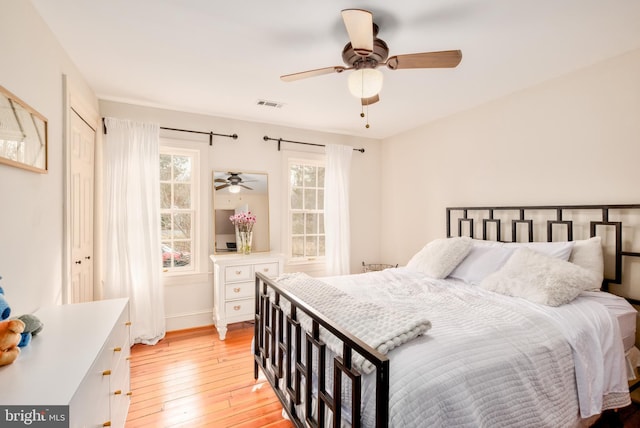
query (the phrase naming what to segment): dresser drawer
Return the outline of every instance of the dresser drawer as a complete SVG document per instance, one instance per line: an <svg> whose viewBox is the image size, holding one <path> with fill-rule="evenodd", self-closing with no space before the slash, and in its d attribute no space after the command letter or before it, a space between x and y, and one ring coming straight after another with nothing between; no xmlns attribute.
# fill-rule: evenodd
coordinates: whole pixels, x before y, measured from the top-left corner
<svg viewBox="0 0 640 428"><path fill-rule="evenodd" d="M129 311L123 311L116 324L108 340L106 347L112 356L110 368L114 369L122 358L126 358L129 354L130 343L129 340L129 329L130 331L129 315Z"/></svg>
<svg viewBox="0 0 640 428"><path fill-rule="evenodd" d="M227 284L225 287L225 299L226 301L242 299L253 297L255 292L255 284L252 282L247 282L245 283L239 283Z"/></svg>
<svg viewBox="0 0 640 428"><path fill-rule="evenodd" d="M253 274L251 265L239 265L235 266L229 266L225 268L225 281L229 282L240 281L244 281L251 280Z"/></svg>
<svg viewBox="0 0 640 428"><path fill-rule="evenodd" d="M69 405L69 428L83 428L89 426L99 427L111 419L109 405L110 372L108 370L110 366L111 356L109 350L99 354L78 388Z"/></svg>
<svg viewBox="0 0 640 428"><path fill-rule="evenodd" d="M273 278L279 275L279 265L276 261L272 263L261 263L255 265L255 273L261 273L269 277Z"/></svg>
<svg viewBox="0 0 640 428"><path fill-rule="evenodd" d="M244 315L250 315L254 313L255 308L254 299L244 299L246 300L231 301L225 303L225 309L228 317L234 317Z"/></svg>
<svg viewBox="0 0 640 428"><path fill-rule="evenodd" d="M110 398L111 420L111 427L124 427L128 410L130 403L130 392L129 361L123 361L124 366L119 370L112 374L110 381Z"/></svg>

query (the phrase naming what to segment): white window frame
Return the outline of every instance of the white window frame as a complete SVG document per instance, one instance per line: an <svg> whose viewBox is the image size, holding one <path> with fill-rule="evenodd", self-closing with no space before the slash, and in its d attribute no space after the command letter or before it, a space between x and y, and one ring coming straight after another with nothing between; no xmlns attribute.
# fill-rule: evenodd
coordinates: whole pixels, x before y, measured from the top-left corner
<svg viewBox="0 0 640 428"><path fill-rule="evenodd" d="M169 276L192 275L199 272L201 264L200 247L199 237L203 234L201 221L202 213L200 189L201 185L200 166L200 151L191 149L167 145L167 141L161 141L161 145L159 151L161 155L169 155L190 157L192 161L191 182L191 208L187 210L180 210L194 213L191 226L191 262L189 266L171 267L163 267L163 276ZM160 212L162 214L172 210L161 209Z"/></svg>
<svg viewBox="0 0 640 428"><path fill-rule="evenodd" d="M324 266L325 262L325 256L309 257L292 257L292 217L293 211L290 204L292 188L290 178L290 168L292 164L303 164L326 167L326 157L323 155L308 153L293 153L289 155L284 163L284 172L286 187L285 207L286 217L286 223L283 236L285 237L285 245L287 257L287 264L299 266L304 265L319 265Z"/></svg>

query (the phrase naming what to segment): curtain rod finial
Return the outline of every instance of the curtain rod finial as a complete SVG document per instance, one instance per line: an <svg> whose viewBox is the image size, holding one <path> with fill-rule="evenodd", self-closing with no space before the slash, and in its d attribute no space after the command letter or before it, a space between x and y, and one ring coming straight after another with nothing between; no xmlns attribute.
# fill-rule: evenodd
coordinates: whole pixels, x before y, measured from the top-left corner
<svg viewBox="0 0 640 428"><path fill-rule="evenodd" d="M238 137L238 135L236 134L232 134L231 137L232 139L236 140Z"/></svg>

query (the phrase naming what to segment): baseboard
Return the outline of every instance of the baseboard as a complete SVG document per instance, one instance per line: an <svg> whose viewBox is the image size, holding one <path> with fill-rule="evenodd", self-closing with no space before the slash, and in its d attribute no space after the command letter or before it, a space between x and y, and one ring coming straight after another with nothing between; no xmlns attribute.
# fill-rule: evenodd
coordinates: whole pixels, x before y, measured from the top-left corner
<svg viewBox="0 0 640 428"><path fill-rule="evenodd" d="M182 330L213 325L212 313L211 310L204 311L166 315L165 317L166 327L166 331Z"/></svg>

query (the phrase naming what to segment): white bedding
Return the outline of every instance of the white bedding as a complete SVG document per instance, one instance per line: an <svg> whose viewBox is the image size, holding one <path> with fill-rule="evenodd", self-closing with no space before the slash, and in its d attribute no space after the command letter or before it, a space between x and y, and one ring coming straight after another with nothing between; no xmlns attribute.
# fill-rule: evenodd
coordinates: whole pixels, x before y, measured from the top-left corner
<svg viewBox="0 0 640 428"><path fill-rule="evenodd" d="M277 279L282 290L295 292L296 297L304 301L316 310L338 325L343 326L348 325L350 333L357 337L382 354L386 354L395 348L425 333L432 326L423 314L397 311L386 305L373 304L369 302L362 302L356 297L343 292L332 286L302 273L291 273L282 275ZM375 366L359 354L354 353L352 360L354 368L364 373L370 373L375 370ZM335 353L341 353L342 343L323 329L320 333L320 339ZM311 331L312 327L311 320L302 313L300 320L303 327L307 331ZM290 309L284 300L283 305L284 313L289 313Z"/></svg>
<svg viewBox="0 0 640 428"><path fill-rule="evenodd" d="M389 306L397 310L424 314L433 326L426 334L390 351L390 385L389 426L458 426L478 427L513 426L560 427L577 425L580 415L585 418L609 408L621 407L630 403L626 378L623 347L617 320L596 298L580 297L570 304L555 308L534 304L521 299L504 296L455 280L436 280L409 269L400 268L357 275L321 278L326 282L353 296L359 296L365 301ZM363 426L374 426L374 408L373 385L366 377L363 389Z"/></svg>
<svg viewBox="0 0 640 428"><path fill-rule="evenodd" d="M581 297L598 302L606 307L607 309L618 321L619 326L625 352L628 352L634 345L635 341L637 313L636 309L626 300L610 293L596 292L583 292Z"/></svg>

